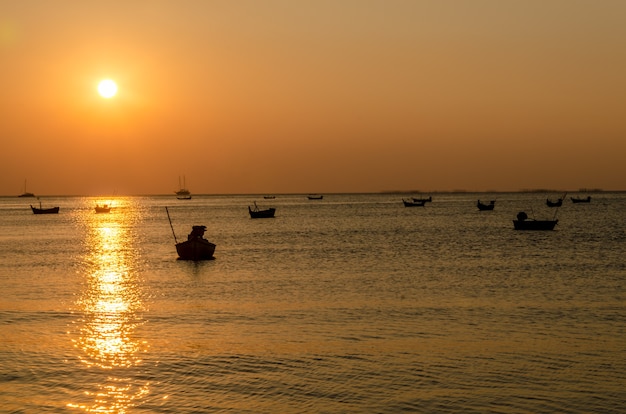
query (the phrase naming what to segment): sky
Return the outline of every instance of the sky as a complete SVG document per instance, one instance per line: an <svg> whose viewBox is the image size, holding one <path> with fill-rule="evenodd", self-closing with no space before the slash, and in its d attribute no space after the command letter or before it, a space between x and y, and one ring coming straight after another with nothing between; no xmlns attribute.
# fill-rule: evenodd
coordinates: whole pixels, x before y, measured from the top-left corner
<svg viewBox="0 0 626 414"><path fill-rule="evenodd" d="M0 0L0 195L18 195L25 190L40 195L126 195L173 194L182 179L193 194L258 194L405 191L515 191L529 189L575 190L585 188L626 191L626 1L618 0L267 0L85 1L71 0ZM98 95L97 86L102 79L113 79L119 92L108 100Z"/></svg>

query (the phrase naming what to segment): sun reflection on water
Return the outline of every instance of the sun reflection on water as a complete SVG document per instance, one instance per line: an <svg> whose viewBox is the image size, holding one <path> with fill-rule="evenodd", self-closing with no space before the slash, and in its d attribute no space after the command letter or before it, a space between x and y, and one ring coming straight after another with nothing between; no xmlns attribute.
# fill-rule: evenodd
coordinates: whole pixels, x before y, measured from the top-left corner
<svg viewBox="0 0 626 414"><path fill-rule="evenodd" d="M86 266L84 291L77 304L83 316L75 346L79 351L79 357L90 375L94 374L95 388L83 394L92 402L68 403L68 407L80 409L89 412L112 413L127 412L149 393L149 383L136 380L133 374L139 369L142 361L141 356L148 348L148 344L135 338L135 330L144 322L141 313L143 304L137 269L138 257L132 230L137 217L132 208L128 206L106 215L85 213L82 218L85 225Z"/></svg>

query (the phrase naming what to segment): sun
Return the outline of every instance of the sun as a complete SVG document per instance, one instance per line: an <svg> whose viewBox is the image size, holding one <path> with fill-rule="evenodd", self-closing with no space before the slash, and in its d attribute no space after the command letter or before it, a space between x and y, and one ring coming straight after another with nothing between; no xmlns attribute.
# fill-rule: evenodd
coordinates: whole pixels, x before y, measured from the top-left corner
<svg viewBox="0 0 626 414"><path fill-rule="evenodd" d="M106 79L101 81L98 85L98 91L100 95L104 98L108 99L114 97L116 94L118 89L117 85L112 79Z"/></svg>

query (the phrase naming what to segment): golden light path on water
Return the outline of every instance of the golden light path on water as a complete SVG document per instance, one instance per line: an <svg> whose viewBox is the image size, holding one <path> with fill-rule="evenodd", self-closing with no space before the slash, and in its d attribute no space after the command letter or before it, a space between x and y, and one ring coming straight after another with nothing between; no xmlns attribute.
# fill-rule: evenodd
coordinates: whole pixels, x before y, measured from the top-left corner
<svg viewBox="0 0 626 414"><path fill-rule="evenodd" d="M111 413L123 413L135 406L149 393L149 382L138 384L131 379L130 370L135 369L142 364L141 354L147 350L149 344L137 340L133 336L136 329L143 321L140 315L143 306L136 268L138 259L133 232L133 223L138 218L127 200L117 200L110 213L96 214L94 209L84 214L86 257L85 287L77 305L83 316L78 336L74 341L81 361L89 371L96 370L97 390L86 390L85 397L92 402L71 402L66 406L88 412Z"/></svg>

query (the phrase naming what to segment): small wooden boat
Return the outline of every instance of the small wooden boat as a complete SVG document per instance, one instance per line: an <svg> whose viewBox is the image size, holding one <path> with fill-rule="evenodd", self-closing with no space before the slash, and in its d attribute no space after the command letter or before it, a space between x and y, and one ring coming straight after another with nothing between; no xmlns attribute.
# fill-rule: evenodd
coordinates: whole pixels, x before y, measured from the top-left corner
<svg viewBox="0 0 626 414"><path fill-rule="evenodd" d="M203 237L207 227L203 225L196 225L192 226L192 230L188 237L187 241L182 242L178 242L174 230L169 213L168 207L165 207L167 214L169 223L174 237L176 250L180 260L209 260L215 258L213 257L216 246Z"/></svg>
<svg viewBox="0 0 626 414"><path fill-rule="evenodd" d="M58 214L59 210L59 207L43 208L41 206L41 201L40 203L40 207L38 208L31 205L30 206L34 214Z"/></svg>
<svg viewBox="0 0 626 414"><path fill-rule="evenodd" d="M559 221L557 219L551 220L541 220L529 219L526 213L522 211L517 214L517 220L513 220L515 230L553 230L556 225Z"/></svg>
<svg viewBox="0 0 626 414"><path fill-rule="evenodd" d="M323 199L323 195L309 195L307 196L309 200L321 200Z"/></svg>
<svg viewBox="0 0 626 414"><path fill-rule="evenodd" d="M424 207L426 202L427 201L411 201L404 199L403 200L403 205L406 207Z"/></svg>
<svg viewBox="0 0 626 414"><path fill-rule="evenodd" d="M109 205L105 204L103 205L96 205L95 208L95 212L98 213L109 213L111 209L111 208Z"/></svg>
<svg viewBox="0 0 626 414"><path fill-rule="evenodd" d="M481 203L479 199L477 202L477 208L481 211L487 211L494 210L495 204L495 200L491 200L488 204Z"/></svg>
<svg viewBox="0 0 626 414"><path fill-rule="evenodd" d="M590 203L591 199L591 196L588 196L585 198L571 197L571 201L574 203Z"/></svg>
<svg viewBox="0 0 626 414"><path fill-rule="evenodd" d="M563 200L564 199L560 198L555 201L551 201L550 199L546 199L546 205L549 207L558 207L562 206L562 202Z"/></svg>
<svg viewBox="0 0 626 414"><path fill-rule="evenodd" d="M204 233L206 230L206 226L200 225L192 225L192 231L188 236L188 240L180 243L176 243L175 247L180 260L208 260L213 259L213 257L216 246L203 237Z"/></svg>
<svg viewBox="0 0 626 414"><path fill-rule="evenodd" d="M249 213L251 218L273 218L275 214L276 209L274 208L269 208L264 210L260 210L255 201L254 205L254 209L249 206L248 207Z"/></svg>
<svg viewBox="0 0 626 414"><path fill-rule="evenodd" d="M176 244L176 249L180 260L191 260L195 261L202 260L210 260L214 258L214 253L216 245L203 238L199 239L195 239L182 242Z"/></svg>
<svg viewBox="0 0 626 414"><path fill-rule="evenodd" d="M413 202L421 202L425 203L428 202L432 202L432 196L427 197L429 198L412 198Z"/></svg>

